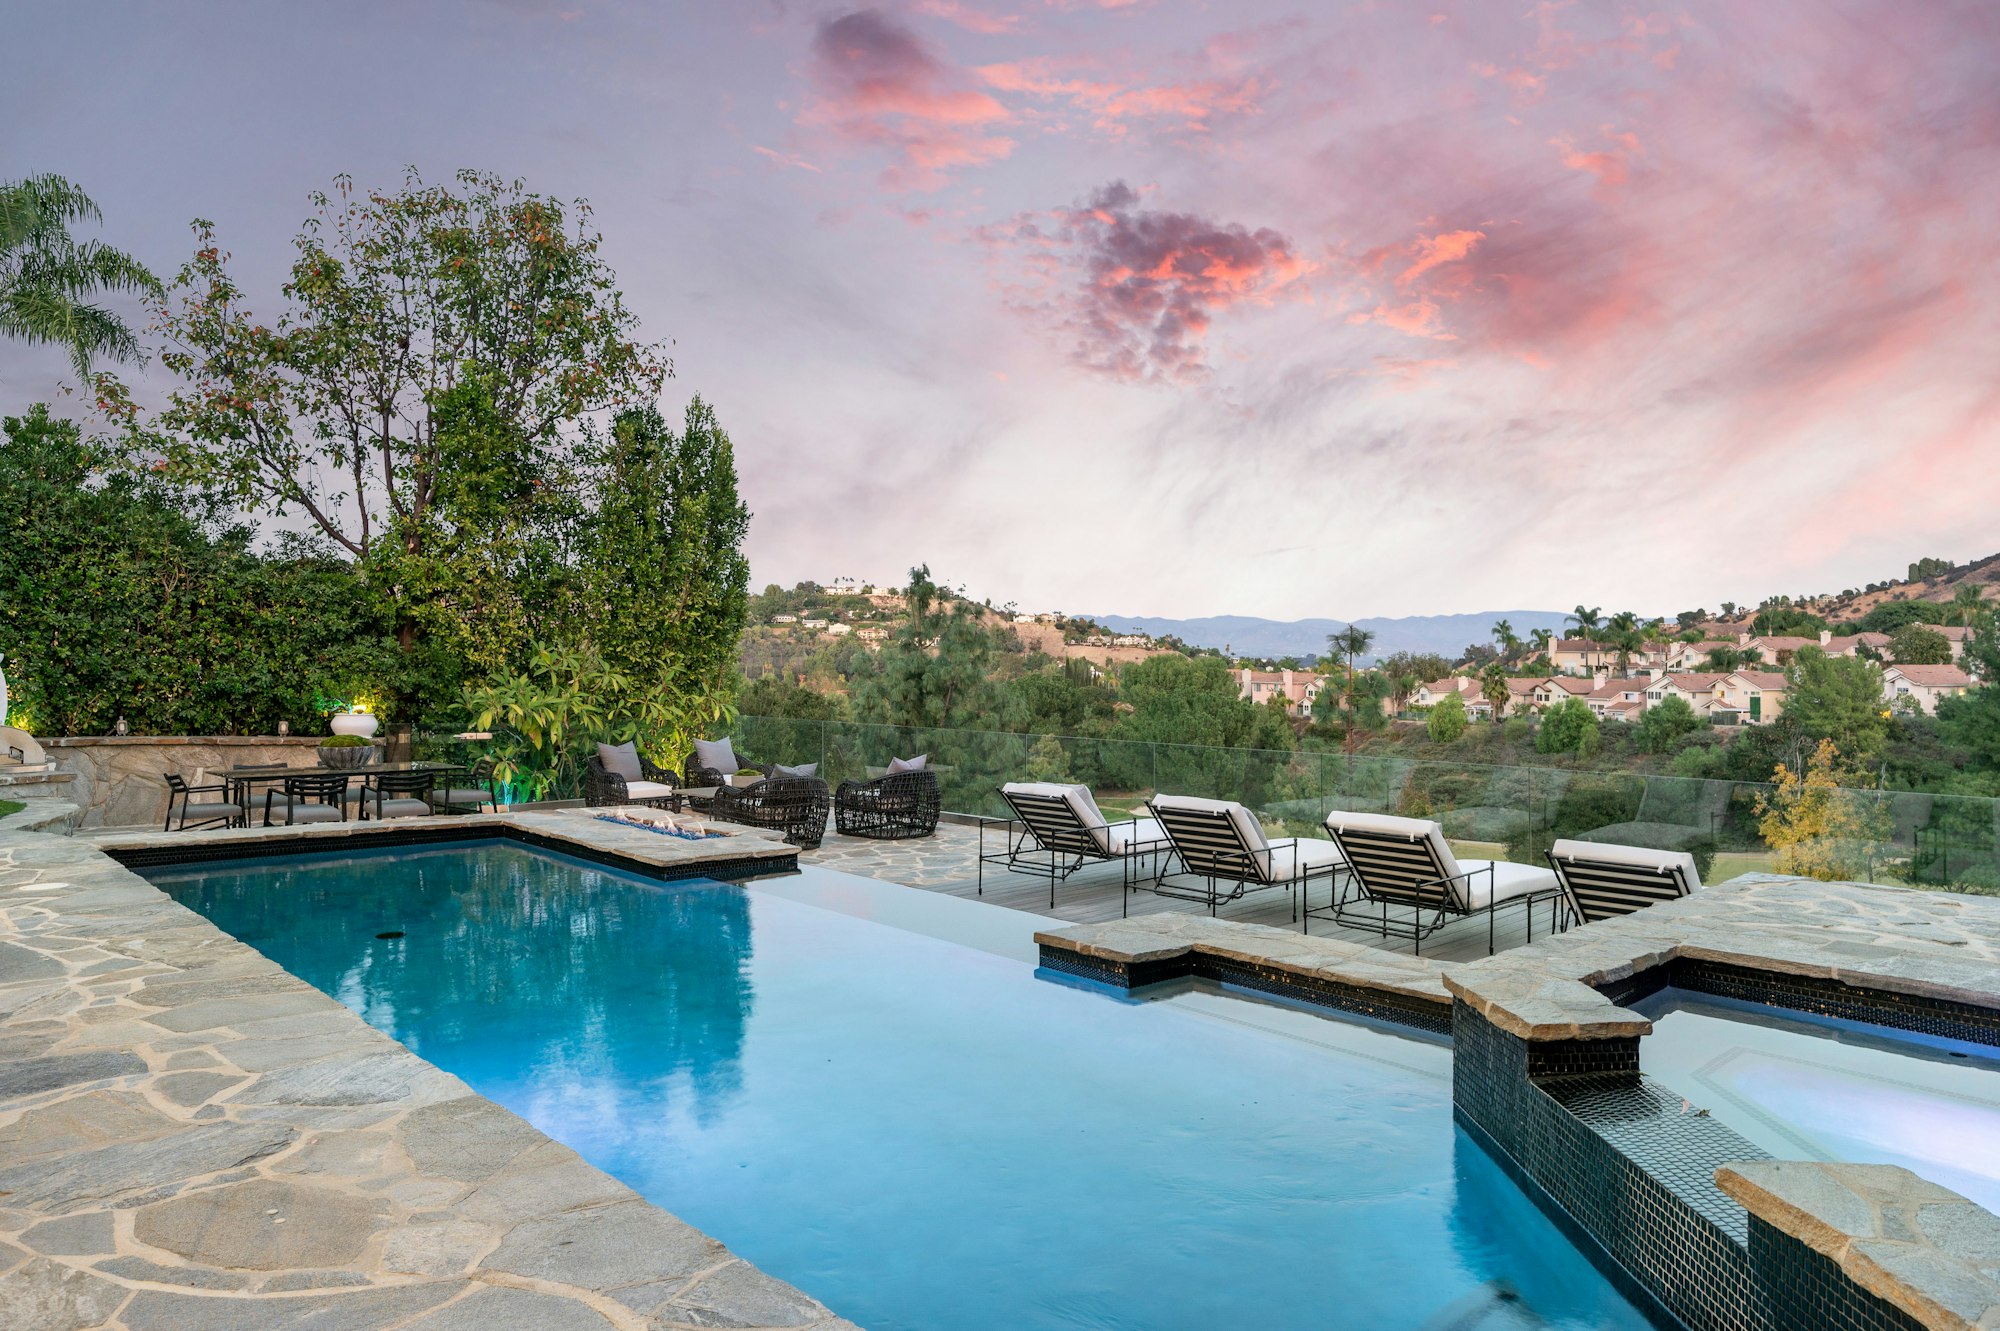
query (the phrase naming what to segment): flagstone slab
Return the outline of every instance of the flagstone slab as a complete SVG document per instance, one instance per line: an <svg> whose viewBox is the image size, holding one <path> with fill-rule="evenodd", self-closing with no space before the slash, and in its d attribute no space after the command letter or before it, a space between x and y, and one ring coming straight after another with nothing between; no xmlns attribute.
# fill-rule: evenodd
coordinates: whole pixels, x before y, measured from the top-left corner
<svg viewBox="0 0 2000 1331"><path fill-rule="evenodd" d="M386 1331L527 1328L552 1331L653 1331L697 1327L796 1327L832 1331L851 1326L805 1294L769 1277L408 1050L117 864L87 839L0 833L0 1327L61 1331ZM542 815L540 835L585 846L617 842L622 830L583 817ZM653 870L669 871L692 844L622 828ZM792 848L750 835L728 847L752 863L791 861Z"/></svg>

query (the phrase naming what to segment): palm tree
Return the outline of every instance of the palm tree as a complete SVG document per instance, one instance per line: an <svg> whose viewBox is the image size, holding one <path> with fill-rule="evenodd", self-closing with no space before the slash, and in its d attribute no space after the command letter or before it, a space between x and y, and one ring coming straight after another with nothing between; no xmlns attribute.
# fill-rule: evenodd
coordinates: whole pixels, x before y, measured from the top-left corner
<svg viewBox="0 0 2000 1331"><path fill-rule="evenodd" d="M1503 619L1492 625L1492 633L1501 650L1503 659L1511 659L1521 646L1522 641L1515 632L1509 620Z"/></svg>
<svg viewBox="0 0 2000 1331"><path fill-rule="evenodd" d="M1977 584L1961 583L1956 589L1947 611L1947 621L1961 626L1970 625L1983 607L1982 590Z"/></svg>
<svg viewBox="0 0 2000 1331"><path fill-rule="evenodd" d="M1511 695L1506 672L1498 661L1487 663L1480 676L1482 697L1491 705L1493 719L1496 724L1504 719L1506 705Z"/></svg>
<svg viewBox="0 0 2000 1331"><path fill-rule="evenodd" d="M86 301L94 294L113 292L161 293L161 283L133 256L94 241L78 242L68 233L71 223L101 221L96 204L77 187L55 174L0 183L0 335L66 348L78 375L87 379L94 355L127 362L140 356L137 338L118 315Z"/></svg>
<svg viewBox="0 0 2000 1331"><path fill-rule="evenodd" d="M1346 662L1346 685L1343 694L1343 704L1347 712L1348 722L1345 728L1345 750L1351 754L1354 745L1355 689L1354 658L1368 651L1375 636L1373 632L1360 629L1357 625L1350 624L1329 635L1327 641L1329 652L1336 656L1344 657Z"/></svg>

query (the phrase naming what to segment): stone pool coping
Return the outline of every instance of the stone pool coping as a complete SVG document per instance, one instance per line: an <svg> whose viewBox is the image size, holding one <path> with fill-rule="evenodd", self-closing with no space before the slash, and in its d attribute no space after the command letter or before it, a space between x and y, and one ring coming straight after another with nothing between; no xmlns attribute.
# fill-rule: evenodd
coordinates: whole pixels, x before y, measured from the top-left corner
<svg viewBox="0 0 2000 1331"><path fill-rule="evenodd" d="M347 845L412 844L498 836L587 858L607 860L657 878L713 877L727 879L791 871L797 867L797 850L772 830L716 823L728 836L692 841L597 817L609 809L564 809L544 812L514 811L380 821L355 820L288 827L261 827L165 832L155 830L109 829L81 832L78 837L125 864L151 866L175 862L286 853L319 852Z"/></svg>
<svg viewBox="0 0 2000 1331"><path fill-rule="evenodd" d="M12 832L0 836L0 1307L34 1328L239 1331L295 1326L344 1331L480 1331L494 1323L560 1331L666 1331L699 1327L851 1329L816 1300L758 1270L386 1036L112 860L98 839ZM673 847L635 847L659 861ZM672 839L624 828L654 844Z"/></svg>
<svg viewBox="0 0 2000 1331"><path fill-rule="evenodd" d="M1969 1200L1897 1166L1766 1160L1725 1166L1717 1171L1717 1185L1765 1225L1834 1263L1849 1280L1904 1313L1919 1325L1937 1331L1983 1331L2000 1323L2000 1218Z"/></svg>

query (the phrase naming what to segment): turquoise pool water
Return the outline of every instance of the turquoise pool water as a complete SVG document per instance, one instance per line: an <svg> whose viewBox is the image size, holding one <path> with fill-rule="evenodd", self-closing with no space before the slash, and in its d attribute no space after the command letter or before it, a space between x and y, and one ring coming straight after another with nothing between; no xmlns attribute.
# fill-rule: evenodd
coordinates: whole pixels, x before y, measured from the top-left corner
<svg viewBox="0 0 2000 1331"><path fill-rule="evenodd" d="M765 886L665 885L510 844L485 843L157 869L147 876L194 909L657 1202L872 1331L1236 1328L1497 1331L1514 1328L1621 1329L1648 1325L1451 1122L1448 1051L1423 1041L1197 989L1142 1003L1038 978L1028 964L988 949L882 922L906 890L822 873Z"/></svg>

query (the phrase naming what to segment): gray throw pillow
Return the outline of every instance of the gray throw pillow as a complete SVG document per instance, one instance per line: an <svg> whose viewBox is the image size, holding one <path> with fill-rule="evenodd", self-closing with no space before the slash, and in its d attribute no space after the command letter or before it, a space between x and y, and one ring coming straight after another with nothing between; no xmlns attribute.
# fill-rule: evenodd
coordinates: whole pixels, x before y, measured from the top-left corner
<svg viewBox="0 0 2000 1331"><path fill-rule="evenodd" d="M816 777L817 769L817 762L791 766L779 764L774 766L774 775L779 778L811 778Z"/></svg>
<svg viewBox="0 0 2000 1331"><path fill-rule="evenodd" d="M642 779L642 771L635 743L629 742L617 745L596 744L597 754L601 764L608 773L633 781Z"/></svg>
<svg viewBox="0 0 2000 1331"><path fill-rule="evenodd" d="M927 753L910 759L894 758L888 766L888 774L923 770L927 763Z"/></svg>
<svg viewBox="0 0 2000 1331"><path fill-rule="evenodd" d="M725 737L716 741L695 740L696 766L712 769L725 776L737 773L742 768L734 752L731 738Z"/></svg>

